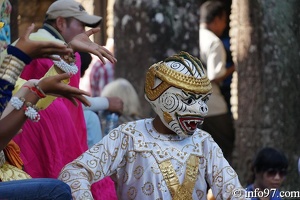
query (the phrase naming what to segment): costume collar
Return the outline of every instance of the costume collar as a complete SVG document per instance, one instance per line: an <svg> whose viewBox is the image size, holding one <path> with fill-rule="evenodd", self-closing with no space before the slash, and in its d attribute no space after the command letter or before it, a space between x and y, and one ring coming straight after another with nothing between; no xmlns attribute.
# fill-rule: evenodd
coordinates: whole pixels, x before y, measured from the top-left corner
<svg viewBox="0 0 300 200"><path fill-rule="evenodd" d="M65 41L63 37L54 27L50 25L45 23L44 25L43 23L43 29L47 30L52 35L57 39L64 41Z"/></svg>

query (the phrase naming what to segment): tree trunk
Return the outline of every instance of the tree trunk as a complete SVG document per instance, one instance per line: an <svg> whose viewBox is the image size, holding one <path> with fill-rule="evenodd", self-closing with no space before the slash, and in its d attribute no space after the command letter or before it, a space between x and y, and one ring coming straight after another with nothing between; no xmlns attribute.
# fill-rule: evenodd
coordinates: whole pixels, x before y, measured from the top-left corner
<svg viewBox="0 0 300 200"><path fill-rule="evenodd" d="M241 182L245 184L247 176L249 175L250 164L254 156L260 148L267 146L274 147L281 150L287 155L289 162L288 175L282 189L287 190L299 190L299 176L297 172L297 160L300 155L300 145L296 143L300 141L299 127L300 129L300 107L298 102L300 98L300 61L299 57L300 53L300 40L299 33L300 27L299 23L300 19L300 1L296 0L276 1L278 0L233 0L232 5L231 24L231 29L230 33L231 37L233 56L237 67L238 79L238 118L236 121L236 140L235 161L234 167L239 175Z"/></svg>
<svg viewBox="0 0 300 200"><path fill-rule="evenodd" d="M18 30L19 34L24 33L29 26L33 23L35 23L35 28L36 30L42 26L45 16L46 12L48 8L54 1L55 0L49 0L37 1L39 0L23 1L19 0L18 3Z"/></svg>
<svg viewBox="0 0 300 200"><path fill-rule="evenodd" d="M143 114L148 116L153 114L149 105L144 99L144 90L145 72L154 63L160 61L169 56L180 51L186 51L198 57L199 51L198 38L199 16L199 7L202 0L193 0L189 1L181 0L164 0L156 1L142 0L138 1L122 0L116 0L114 8L115 12L114 18L115 24L114 34L115 44L115 54L118 60L116 67L116 76L127 78L134 86L137 91L140 98L142 100Z"/></svg>

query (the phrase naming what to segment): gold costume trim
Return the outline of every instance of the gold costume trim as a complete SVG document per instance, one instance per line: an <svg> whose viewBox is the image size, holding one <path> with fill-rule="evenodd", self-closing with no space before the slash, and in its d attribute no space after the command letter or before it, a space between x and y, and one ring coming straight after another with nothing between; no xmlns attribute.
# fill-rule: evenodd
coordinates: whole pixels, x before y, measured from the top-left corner
<svg viewBox="0 0 300 200"><path fill-rule="evenodd" d="M0 179L3 183L5 181L20 180L27 179L31 179L31 176L24 171L6 162L0 168Z"/></svg>
<svg viewBox="0 0 300 200"><path fill-rule="evenodd" d="M193 200L192 195L195 185L197 179L199 162L199 157L198 157L194 155L190 155L188 161L187 159L187 164L184 181L183 181L182 185L180 185L179 180L174 169L170 160L167 160L159 164L159 167L170 192L173 200Z"/></svg>
<svg viewBox="0 0 300 200"><path fill-rule="evenodd" d="M169 88L171 87L171 85L165 82L163 82L156 87L154 88L156 73L157 70L156 70L154 65L152 65L149 69L146 76L145 93L150 100L152 101L156 99L165 91Z"/></svg>
<svg viewBox="0 0 300 200"><path fill-rule="evenodd" d="M159 167L166 183L168 188L170 192L172 197L174 196L177 190L180 185L178 178L170 160L166 160L159 164Z"/></svg>
<svg viewBox="0 0 300 200"><path fill-rule="evenodd" d="M171 69L162 62L154 64L150 67L147 73L146 77L145 92L148 98L152 101L159 97L165 90L172 86L186 90L198 94L205 94L211 91L212 87L209 79L205 76L201 78L196 78L192 76L183 74L175 70ZM163 82L154 88L155 77L160 78Z"/></svg>

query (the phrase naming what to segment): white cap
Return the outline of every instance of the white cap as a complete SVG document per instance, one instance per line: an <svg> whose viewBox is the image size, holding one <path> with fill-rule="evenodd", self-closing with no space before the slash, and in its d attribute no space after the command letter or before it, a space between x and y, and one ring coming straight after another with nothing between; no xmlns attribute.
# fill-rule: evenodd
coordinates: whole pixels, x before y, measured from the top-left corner
<svg viewBox="0 0 300 200"><path fill-rule="evenodd" d="M58 0L51 4L46 13L46 19L55 19L58 17L62 17L66 18L69 17L73 17L78 20L82 22L87 26L91 27L95 27L99 25L102 19L102 17L94 15L89 15L81 4L73 0Z"/></svg>

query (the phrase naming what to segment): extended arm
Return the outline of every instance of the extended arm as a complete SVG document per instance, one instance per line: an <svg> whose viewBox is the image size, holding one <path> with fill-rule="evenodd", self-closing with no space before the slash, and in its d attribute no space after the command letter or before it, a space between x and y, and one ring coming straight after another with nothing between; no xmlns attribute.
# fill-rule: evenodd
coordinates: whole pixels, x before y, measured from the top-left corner
<svg viewBox="0 0 300 200"><path fill-rule="evenodd" d="M123 102L120 98L116 97L88 97L86 98L90 101L91 105L90 107L84 106L84 109L87 110L91 110L96 112L99 111L107 110L111 112L116 112L114 113L122 114L123 110Z"/></svg>
<svg viewBox="0 0 300 200"><path fill-rule="evenodd" d="M244 191L239 181L238 176L234 170L229 164L223 155L221 148L214 142L212 138L207 138L204 143L203 147L207 160L207 169L206 180L212 190L213 194L216 199L244 200L245 198L243 195L239 196L235 195L234 191L239 190L242 192Z"/></svg>
<svg viewBox="0 0 300 200"><path fill-rule="evenodd" d="M24 102L20 110L18 110L10 103L1 117L0 124L1 129L0 130L0 150L2 150L7 144L17 133L24 123L28 117L24 114L27 107L25 103L30 102L33 106L37 103L40 98L35 91L37 91L36 87L40 88L43 92L47 94L51 94L61 96L67 98L71 101L77 106L75 99L77 99L87 106L89 103L83 95L89 95L85 91L72 87L61 82L64 79L68 78L70 76L67 74L62 74L60 75L53 76L42 79L37 84L36 80L26 82L22 88L16 93L15 97L20 100Z"/></svg>

